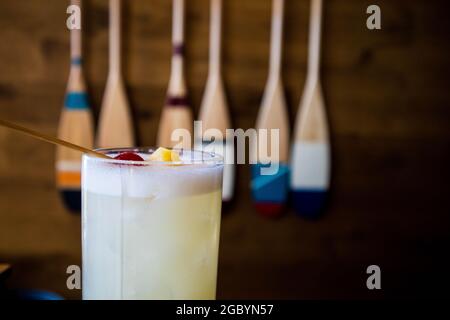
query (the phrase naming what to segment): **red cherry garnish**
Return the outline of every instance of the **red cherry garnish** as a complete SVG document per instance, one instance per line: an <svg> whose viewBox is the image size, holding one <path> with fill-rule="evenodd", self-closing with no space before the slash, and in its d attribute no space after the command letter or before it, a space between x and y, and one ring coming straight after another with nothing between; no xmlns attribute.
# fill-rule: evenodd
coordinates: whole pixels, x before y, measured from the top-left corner
<svg viewBox="0 0 450 320"><path fill-rule="evenodd" d="M121 153L113 158L116 160L134 161L144 161L144 159L142 157L135 153L131 152L125 152Z"/></svg>

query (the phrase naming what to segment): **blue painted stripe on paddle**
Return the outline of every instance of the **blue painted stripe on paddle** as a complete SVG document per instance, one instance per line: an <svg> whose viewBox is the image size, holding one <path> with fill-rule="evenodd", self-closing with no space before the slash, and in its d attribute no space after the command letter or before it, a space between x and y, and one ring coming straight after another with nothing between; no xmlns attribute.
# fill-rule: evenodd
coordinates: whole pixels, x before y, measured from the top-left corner
<svg viewBox="0 0 450 320"><path fill-rule="evenodd" d="M273 175L261 175L261 169L270 166L270 164L256 164L251 166L252 181L251 186L253 199L257 202L264 202L281 203L285 202L288 196L289 180L289 167L285 164L280 163L278 172Z"/></svg>
<svg viewBox="0 0 450 320"><path fill-rule="evenodd" d="M70 92L66 94L65 101L65 107L69 109L85 109L89 108L88 96L86 93L82 92Z"/></svg>
<svg viewBox="0 0 450 320"><path fill-rule="evenodd" d="M84 60L80 57L75 57L77 58L72 58L71 63L73 65L79 66L82 65L83 61Z"/></svg>
<svg viewBox="0 0 450 320"><path fill-rule="evenodd" d="M322 212L326 203L327 199L328 191L324 190L302 189L294 190L292 196L293 206L295 210L300 216L308 218L317 218Z"/></svg>

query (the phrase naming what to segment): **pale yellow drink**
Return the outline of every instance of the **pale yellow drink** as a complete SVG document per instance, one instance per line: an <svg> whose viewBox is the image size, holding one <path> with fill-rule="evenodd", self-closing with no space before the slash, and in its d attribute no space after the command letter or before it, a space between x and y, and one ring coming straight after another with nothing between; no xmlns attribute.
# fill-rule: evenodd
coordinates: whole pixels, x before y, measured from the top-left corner
<svg viewBox="0 0 450 320"><path fill-rule="evenodd" d="M145 164L97 159L90 156L83 156L83 205L82 230L83 264L83 299L214 299L216 294L217 265L221 209L222 161L218 157L191 151L182 153L182 165L151 162ZM148 155L141 151L140 155L147 159Z"/></svg>

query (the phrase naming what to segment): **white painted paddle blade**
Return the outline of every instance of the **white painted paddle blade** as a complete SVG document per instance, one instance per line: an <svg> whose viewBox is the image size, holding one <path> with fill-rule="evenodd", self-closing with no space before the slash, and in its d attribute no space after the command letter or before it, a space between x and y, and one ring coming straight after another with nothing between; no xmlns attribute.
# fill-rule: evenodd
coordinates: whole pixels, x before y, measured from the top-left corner
<svg viewBox="0 0 450 320"><path fill-rule="evenodd" d="M64 104L59 123L58 134L59 138L82 146L87 148L92 149L93 145L93 121L91 111L89 107L89 102L82 70L82 62L81 30L71 30L71 66ZM57 179L56 183L58 188L61 193L64 203L68 209L74 212L79 212L81 209L81 153L70 149L58 146L56 149L56 175ZM81 6L81 0L73 0L70 4Z"/></svg>

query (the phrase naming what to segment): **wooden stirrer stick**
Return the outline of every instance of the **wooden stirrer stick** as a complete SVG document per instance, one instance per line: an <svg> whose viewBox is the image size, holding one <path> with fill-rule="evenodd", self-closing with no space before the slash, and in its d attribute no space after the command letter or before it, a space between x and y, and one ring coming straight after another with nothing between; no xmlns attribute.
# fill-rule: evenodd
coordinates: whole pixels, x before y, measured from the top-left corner
<svg viewBox="0 0 450 320"><path fill-rule="evenodd" d="M0 126L3 126L23 133L38 139L57 145L63 146L69 148L88 154L101 158L108 159L112 159L105 154L89 149L85 148L81 146L50 136L41 133L21 126L4 120L0 120Z"/></svg>

